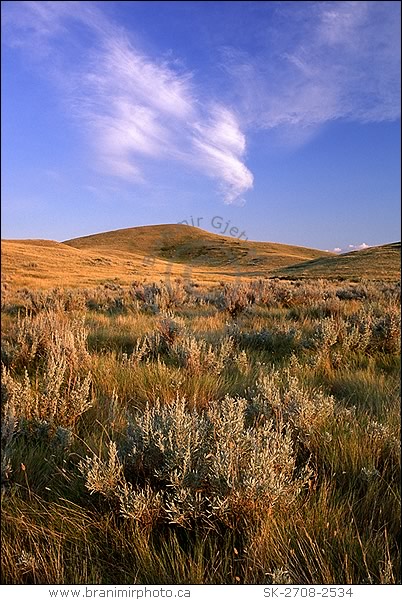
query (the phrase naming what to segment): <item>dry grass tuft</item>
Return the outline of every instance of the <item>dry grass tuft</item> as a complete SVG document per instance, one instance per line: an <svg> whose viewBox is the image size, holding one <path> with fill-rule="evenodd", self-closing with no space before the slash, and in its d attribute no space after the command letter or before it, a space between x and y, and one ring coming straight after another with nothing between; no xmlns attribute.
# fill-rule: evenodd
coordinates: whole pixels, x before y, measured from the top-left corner
<svg viewBox="0 0 402 600"><path fill-rule="evenodd" d="M194 584L400 584L400 347L399 284L343 281L290 281L262 279L205 289L180 281L138 282L127 288L114 281L89 289L3 290L2 389L2 571L4 584ZM167 244L164 253L174 252Z"/></svg>

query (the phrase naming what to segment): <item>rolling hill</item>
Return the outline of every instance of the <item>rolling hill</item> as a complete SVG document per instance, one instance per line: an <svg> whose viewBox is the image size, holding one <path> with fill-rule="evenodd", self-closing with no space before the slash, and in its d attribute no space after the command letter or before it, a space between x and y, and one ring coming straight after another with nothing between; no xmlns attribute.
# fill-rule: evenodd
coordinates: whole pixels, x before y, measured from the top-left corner
<svg viewBox="0 0 402 600"><path fill-rule="evenodd" d="M148 256L171 262L202 267L230 266L230 271L238 266L245 269L260 265L264 271L283 267L298 262L313 259L327 254L322 251L302 247L265 242L251 242L215 234L192 226L178 224L176 225L159 225L138 227L118 230L77 238L63 242L68 246L85 250L106 252L115 254L119 252L125 255Z"/></svg>
<svg viewBox="0 0 402 600"><path fill-rule="evenodd" d="M389 244L373 247L358 251L354 251L340 255L320 257L306 262L288 266L281 270L279 274L283 276L289 276L293 278L342 278L346 279L361 278L384 280L394 280L400 278L401 268L401 242L396 242Z"/></svg>
<svg viewBox="0 0 402 600"><path fill-rule="evenodd" d="M395 279L399 278L400 244L392 244L340 256L309 248L266 242L251 242L215 234L187 225L155 225L105 232L60 242L45 240L2 240L2 281L13 287L47 288L54 286L83 287L109 282L127 285L136 280L156 281L163 279L180 277L208 285L243 278L279 276L284 277L340 277L357 278L361 277Z"/></svg>

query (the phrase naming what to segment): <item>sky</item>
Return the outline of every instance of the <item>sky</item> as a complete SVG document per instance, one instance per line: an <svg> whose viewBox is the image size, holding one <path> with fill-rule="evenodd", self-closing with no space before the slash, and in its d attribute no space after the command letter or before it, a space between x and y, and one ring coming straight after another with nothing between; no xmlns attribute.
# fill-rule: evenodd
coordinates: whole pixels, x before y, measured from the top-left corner
<svg viewBox="0 0 402 600"><path fill-rule="evenodd" d="M279 242L342 252L400 240L400 1L277 2L249 1L45 2L3 1L2 6L2 238L45 238L59 241L108 230L154 224L182 222L225 235L243 232L243 239Z"/></svg>

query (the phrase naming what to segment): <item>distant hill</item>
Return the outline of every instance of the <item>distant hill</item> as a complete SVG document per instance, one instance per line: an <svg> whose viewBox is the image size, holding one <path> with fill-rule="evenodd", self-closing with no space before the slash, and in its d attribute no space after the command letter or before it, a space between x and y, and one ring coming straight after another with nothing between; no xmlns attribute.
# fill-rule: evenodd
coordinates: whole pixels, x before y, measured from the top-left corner
<svg viewBox="0 0 402 600"><path fill-rule="evenodd" d="M288 266L278 272L279 275L300 278L344 278L348 279L353 278L362 278L382 280L395 280L400 278L401 268L401 242L394 243L378 246L334 256L334 255L317 258L306 262Z"/></svg>
<svg viewBox="0 0 402 600"><path fill-rule="evenodd" d="M230 265L234 268L253 268L258 264L264 271L268 271L298 262L320 257L327 254L322 251L303 247L264 242L251 242L215 234L192 226L178 224L176 225L159 225L138 227L118 230L77 238L63 242L69 246L80 249L113 252L121 252L125 254L146 255L182 264L203 266L205 267Z"/></svg>
<svg viewBox="0 0 402 600"><path fill-rule="evenodd" d="M267 242L250 242L215 234L188 225L157 225L124 229L91 235L61 242L45 240L2 240L2 280L13 287L28 287L43 288L55 286L84 287L109 282L127 285L136 280L156 281L179 277L196 281L201 284L212 284L244 278L279 276L284 277L332 277L387 279L399 279L400 244L392 244L339 256L319 250Z"/></svg>

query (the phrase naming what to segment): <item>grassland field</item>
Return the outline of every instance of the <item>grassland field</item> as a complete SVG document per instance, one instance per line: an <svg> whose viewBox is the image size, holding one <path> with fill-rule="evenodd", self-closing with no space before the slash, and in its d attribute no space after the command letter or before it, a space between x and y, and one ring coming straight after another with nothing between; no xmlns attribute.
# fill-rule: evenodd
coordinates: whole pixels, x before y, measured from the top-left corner
<svg viewBox="0 0 402 600"><path fill-rule="evenodd" d="M2 338L2 584L401 584L400 485L400 287L396 244L357 253L350 259L294 247L260 246L251 257L249 242L209 240L215 251L202 257L202 239L178 240L176 248L149 239L129 248L131 233L101 243L83 238L69 243L20 241L3 242ZM189 277L183 277L183 265L192 267ZM143 264L146 255L155 257L153 264ZM278 261L273 269L266 255Z"/></svg>

